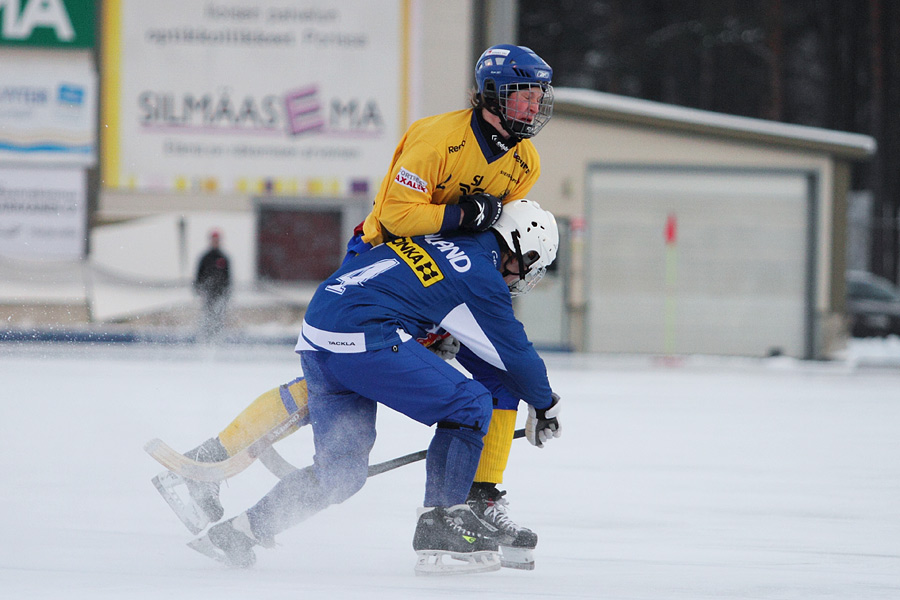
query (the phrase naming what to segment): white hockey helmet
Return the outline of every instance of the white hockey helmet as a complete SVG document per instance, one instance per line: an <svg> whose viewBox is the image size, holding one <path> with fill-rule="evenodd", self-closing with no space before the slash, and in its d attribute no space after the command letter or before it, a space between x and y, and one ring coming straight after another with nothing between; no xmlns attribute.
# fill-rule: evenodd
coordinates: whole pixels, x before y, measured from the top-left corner
<svg viewBox="0 0 900 600"><path fill-rule="evenodd" d="M558 226L552 213L541 208L537 202L522 198L505 204L500 217L493 227L505 242L508 249L515 257L519 264L519 279L514 283L509 285L512 297L527 293L540 281L549 265L556 259L559 243Z"/></svg>

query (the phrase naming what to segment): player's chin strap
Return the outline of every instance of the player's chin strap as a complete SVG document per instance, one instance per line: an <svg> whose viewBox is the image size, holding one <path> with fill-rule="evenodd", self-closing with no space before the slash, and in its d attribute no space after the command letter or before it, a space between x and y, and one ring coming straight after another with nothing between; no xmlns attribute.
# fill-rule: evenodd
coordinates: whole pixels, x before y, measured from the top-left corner
<svg viewBox="0 0 900 600"><path fill-rule="evenodd" d="M521 238L518 230L514 230L511 235L515 249L515 253L519 268L519 277L520 281L524 282L527 271L526 270L523 254L521 250L519 239Z"/></svg>
<svg viewBox="0 0 900 600"><path fill-rule="evenodd" d="M510 293L513 298L523 294L530 290L537 281L530 283L526 276L528 272L526 269L525 261L519 241L520 235L518 230L513 230L511 236L513 241L515 257L518 263L518 273L514 273L504 266L504 270L502 274L504 278L510 275L518 275L518 281L509 285Z"/></svg>
<svg viewBox="0 0 900 600"><path fill-rule="evenodd" d="M518 275L520 281L524 281L526 272L525 267L524 260L519 241L520 235L518 230L513 230L511 236L513 241L514 251L519 268L517 275ZM502 275L504 278L509 275L514 275L515 273L511 272L504 264L504 268ZM518 281L513 285L518 285Z"/></svg>
<svg viewBox="0 0 900 600"><path fill-rule="evenodd" d="M509 139L505 141L513 145L517 144L523 139L518 132L514 131L509 125L499 98L495 90L495 93L485 94L485 106L487 110L499 118L500 124L504 131L508 134Z"/></svg>
<svg viewBox="0 0 900 600"><path fill-rule="evenodd" d="M510 275L518 275L518 280L508 285L511 297L517 297L526 294L540 282L546 271L546 265L535 269L534 265L540 258L536 251L529 251L527 265L525 257L522 252L519 241L520 237L518 230L514 230L511 235L519 268L518 273L512 273L505 265L501 275L505 278Z"/></svg>

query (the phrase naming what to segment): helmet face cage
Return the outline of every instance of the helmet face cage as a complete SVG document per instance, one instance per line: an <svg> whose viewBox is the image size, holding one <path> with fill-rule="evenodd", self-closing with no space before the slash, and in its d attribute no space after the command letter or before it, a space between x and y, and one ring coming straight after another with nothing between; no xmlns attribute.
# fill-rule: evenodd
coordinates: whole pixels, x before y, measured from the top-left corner
<svg viewBox="0 0 900 600"><path fill-rule="evenodd" d="M511 297L517 297L525 294L532 290L542 279L546 271L546 266L540 266L542 267L529 269L525 276L520 278L513 283L509 285L510 293Z"/></svg>
<svg viewBox="0 0 900 600"><path fill-rule="evenodd" d="M500 85L499 96L500 117L504 120L507 129L520 138L529 138L534 136L545 126L552 116L553 94L552 87L548 84L543 84L539 87L528 83L514 83ZM533 113L529 110L517 104L526 105L525 100L518 103L510 102L510 95L520 91L537 90L541 90L541 97L537 104L537 112ZM519 115L525 116L526 120L516 119Z"/></svg>
<svg viewBox="0 0 900 600"><path fill-rule="evenodd" d="M522 138L530 138L537 134L549 120L552 115L553 94L551 84L552 68L529 48L506 44L502 44L486 49L476 64L476 79L478 90L490 111L500 117L502 126L509 134ZM510 98L514 93L531 91L528 103L520 97ZM532 93L540 91L539 99Z"/></svg>

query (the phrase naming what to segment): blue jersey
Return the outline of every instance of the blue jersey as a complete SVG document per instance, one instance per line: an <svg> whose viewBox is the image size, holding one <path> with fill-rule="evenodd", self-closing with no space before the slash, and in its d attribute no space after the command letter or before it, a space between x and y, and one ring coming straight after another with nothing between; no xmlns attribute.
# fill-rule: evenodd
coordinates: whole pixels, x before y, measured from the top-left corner
<svg viewBox="0 0 900 600"><path fill-rule="evenodd" d="M348 353L371 351L393 346L414 338L423 338L440 327L450 333L482 359L497 368L502 381L521 398L538 409L550 405L551 391L544 364L528 339L521 323L515 318L508 287L499 271L500 247L492 231L473 235L448 235L436 234L398 239L380 245L347 262L318 288L307 309L296 349Z"/></svg>

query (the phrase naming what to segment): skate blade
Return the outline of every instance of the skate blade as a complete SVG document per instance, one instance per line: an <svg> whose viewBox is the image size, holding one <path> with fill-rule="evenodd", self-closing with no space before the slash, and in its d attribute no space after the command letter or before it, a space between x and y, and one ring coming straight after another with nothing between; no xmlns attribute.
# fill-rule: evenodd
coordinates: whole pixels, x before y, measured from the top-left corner
<svg viewBox="0 0 900 600"><path fill-rule="evenodd" d="M251 553L248 559L243 562L236 562L228 556L225 551L213 544L208 534L187 543L188 547L230 568L237 569L246 569L251 567L255 564L256 560L255 554Z"/></svg>
<svg viewBox="0 0 900 600"><path fill-rule="evenodd" d="M151 481L159 493L176 515L192 534L199 534L210 522L208 517L190 497L184 480L177 475L167 471L155 477ZM178 486L182 486L185 496L181 496L176 490Z"/></svg>
<svg viewBox="0 0 900 600"><path fill-rule="evenodd" d="M535 566L533 554L533 549L529 548L520 548L500 545L501 554L500 559L502 567L523 570L533 570Z"/></svg>
<svg viewBox="0 0 900 600"><path fill-rule="evenodd" d="M501 568L499 553L488 551L465 553L450 552L433 550L422 550L416 552L418 557L415 569L416 575L427 576L469 574L495 571Z"/></svg>
<svg viewBox="0 0 900 600"><path fill-rule="evenodd" d="M187 546L194 550L203 554L210 558L219 562L226 563L226 557L223 551L222 551L212 544L208 536L203 536L188 543Z"/></svg>

